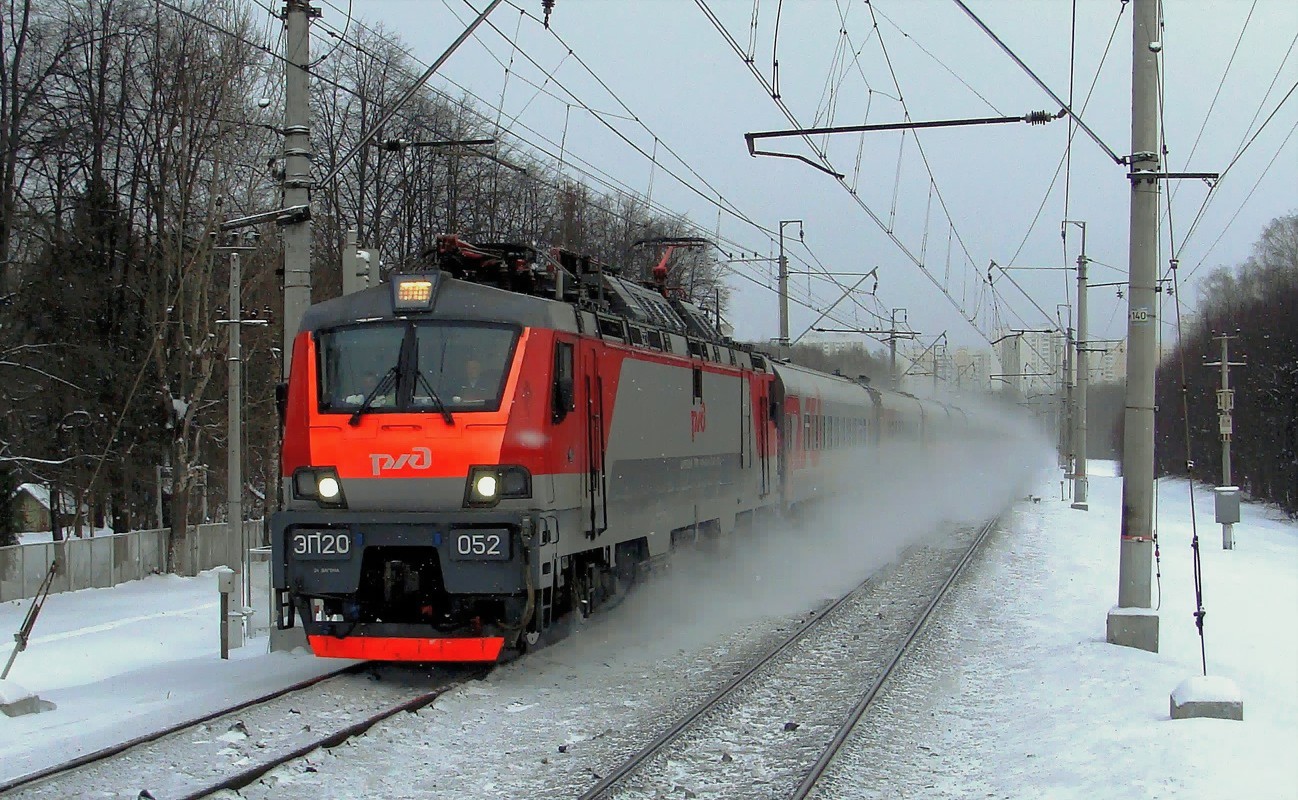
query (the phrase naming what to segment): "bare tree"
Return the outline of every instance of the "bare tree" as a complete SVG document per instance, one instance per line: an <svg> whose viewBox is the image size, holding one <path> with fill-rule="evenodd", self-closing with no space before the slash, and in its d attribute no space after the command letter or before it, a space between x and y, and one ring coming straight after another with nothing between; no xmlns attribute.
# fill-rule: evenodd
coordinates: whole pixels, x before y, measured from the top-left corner
<svg viewBox="0 0 1298 800"><path fill-rule="evenodd" d="M1227 333L1238 337L1232 341L1231 358L1244 357L1248 366L1233 373L1235 395L1232 467L1234 481L1255 498L1276 502L1290 514L1298 514L1298 331L1292 323L1293 308L1298 308L1298 213L1272 220L1262 232L1249 259L1234 270L1220 269L1204 281L1197 325L1183 332L1178 350L1159 367L1158 453L1160 470L1213 482L1221 475L1221 452L1217 414L1218 371L1202 367L1204 361L1216 359L1220 353L1213 335ZM1188 423L1182 419L1182 392L1189 411ZM1181 381L1181 362L1185 364L1185 381Z"/></svg>

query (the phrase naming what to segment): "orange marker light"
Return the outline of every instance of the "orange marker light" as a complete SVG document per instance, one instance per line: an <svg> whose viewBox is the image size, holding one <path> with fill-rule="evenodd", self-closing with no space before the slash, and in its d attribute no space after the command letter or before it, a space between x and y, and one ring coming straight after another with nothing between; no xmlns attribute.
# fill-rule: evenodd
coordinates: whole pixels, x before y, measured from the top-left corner
<svg viewBox="0 0 1298 800"><path fill-rule="evenodd" d="M394 307L395 311L425 310L431 308L435 287L435 280L427 276L410 276L394 278Z"/></svg>

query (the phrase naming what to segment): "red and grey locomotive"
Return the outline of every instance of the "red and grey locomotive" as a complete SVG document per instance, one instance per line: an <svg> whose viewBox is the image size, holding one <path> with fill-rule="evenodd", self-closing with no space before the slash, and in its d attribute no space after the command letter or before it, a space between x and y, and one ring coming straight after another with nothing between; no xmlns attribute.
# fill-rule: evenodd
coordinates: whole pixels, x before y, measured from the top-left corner
<svg viewBox="0 0 1298 800"><path fill-rule="evenodd" d="M310 307L295 341L286 401L282 461L285 508L270 519L278 625L288 627L300 619L312 650L320 656L419 661L489 661L534 642L567 613L588 613L684 537L730 533L760 514L830 493L848 473L844 459L891 436L921 439L942 425L963 424L956 410L775 361L720 336L701 309L667 292L661 282L628 281L589 259L509 245L474 247L450 236L440 237L433 269Z"/></svg>

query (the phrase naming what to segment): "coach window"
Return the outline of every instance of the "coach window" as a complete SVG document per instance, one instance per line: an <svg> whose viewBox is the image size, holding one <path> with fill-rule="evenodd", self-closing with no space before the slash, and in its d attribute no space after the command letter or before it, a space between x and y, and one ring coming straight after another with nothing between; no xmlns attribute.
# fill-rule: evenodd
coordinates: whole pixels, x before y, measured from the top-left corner
<svg viewBox="0 0 1298 800"><path fill-rule="evenodd" d="M703 374L700 367L693 367L693 398L702 402L703 396Z"/></svg>
<svg viewBox="0 0 1298 800"><path fill-rule="evenodd" d="M555 348L554 379L552 391L552 420L557 423L563 420L568 412L575 409L574 356L574 348L571 343L558 341Z"/></svg>

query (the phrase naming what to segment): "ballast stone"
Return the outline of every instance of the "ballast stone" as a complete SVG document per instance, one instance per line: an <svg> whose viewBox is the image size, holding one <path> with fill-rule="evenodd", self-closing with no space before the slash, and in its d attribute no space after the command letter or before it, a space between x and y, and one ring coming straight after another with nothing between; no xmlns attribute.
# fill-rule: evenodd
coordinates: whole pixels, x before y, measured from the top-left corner
<svg viewBox="0 0 1298 800"><path fill-rule="evenodd" d="M1237 685L1230 679L1218 676L1195 676L1180 683L1170 696L1170 715L1172 719L1207 718L1243 721L1243 700Z"/></svg>

